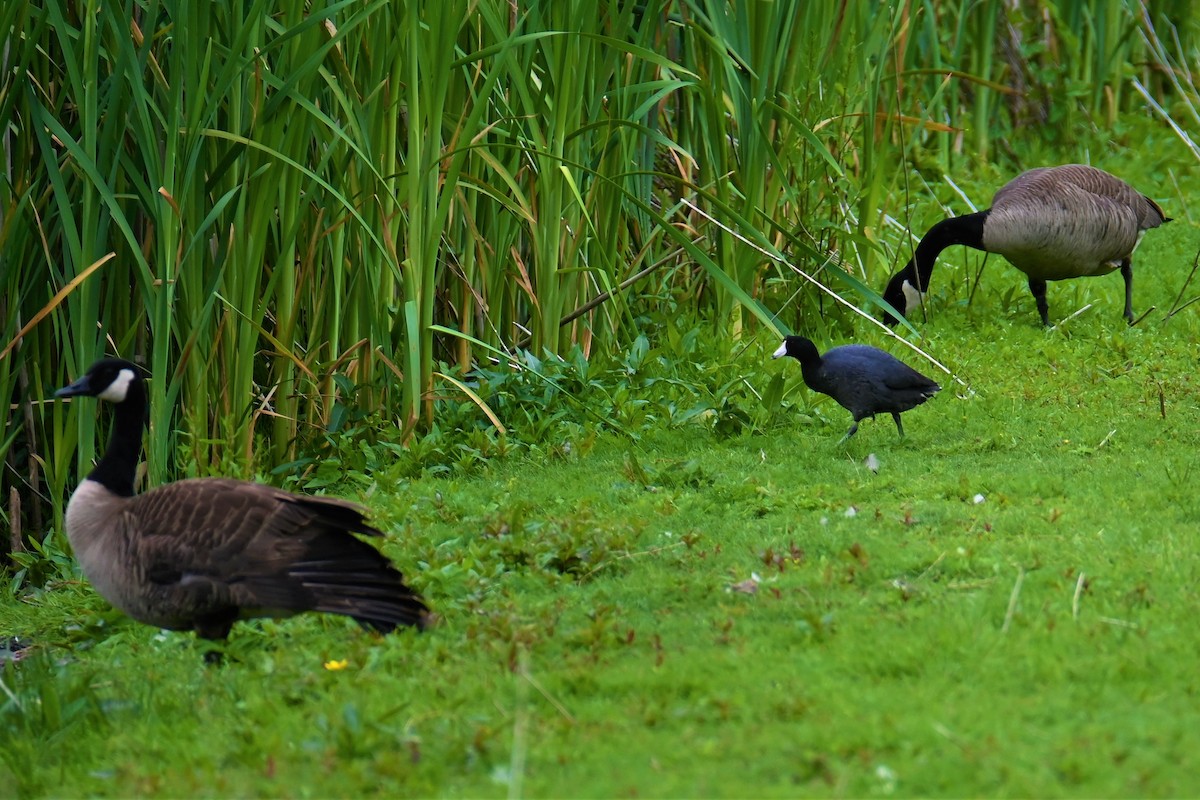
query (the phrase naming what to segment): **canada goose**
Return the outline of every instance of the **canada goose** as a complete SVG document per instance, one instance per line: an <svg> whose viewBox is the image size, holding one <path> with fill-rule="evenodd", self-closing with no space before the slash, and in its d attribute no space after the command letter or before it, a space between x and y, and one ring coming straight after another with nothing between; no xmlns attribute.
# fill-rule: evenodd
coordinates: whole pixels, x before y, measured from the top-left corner
<svg viewBox="0 0 1200 800"><path fill-rule="evenodd" d="M194 631L202 639L225 640L235 620L257 617L285 617L307 610L350 616L364 626L386 633L399 625L424 626L428 610L418 594L404 584L402 576L378 550L351 534L381 535L379 530L366 523L360 507L337 499L300 496L253 482L216 478L180 480L135 496L133 485L147 409L143 370L131 362L112 358L96 361L82 378L54 393L58 397L91 396L116 404L111 440L101 459L72 495L66 511L66 532L83 572L101 596L135 620L161 628Z"/></svg>
<svg viewBox="0 0 1200 800"><path fill-rule="evenodd" d="M880 413L890 413L896 424L900 437L904 437L900 414L925 402L941 389L939 385L886 352L868 345L846 345L832 348L822 357L811 340L800 336L787 336L772 357L790 356L800 361L804 383L812 390L828 395L853 414L854 423L840 442L846 441L857 432L859 420Z"/></svg>
<svg viewBox="0 0 1200 800"><path fill-rule="evenodd" d="M1133 323L1131 255L1145 231L1169 221L1158 204L1111 174L1090 166L1076 164L1025 171L997 191L990 209L937 222L919 242L913 258L889 281L882 298L909 317L921 303L937 258L944 249L955 244L1001 255L1028 276L1028 284L1044 326L1049 326L1046 281L1107 274L1119 268L1125 283L1125 319ZM890 325L898 321L888 313L884 318Z"/></svg>

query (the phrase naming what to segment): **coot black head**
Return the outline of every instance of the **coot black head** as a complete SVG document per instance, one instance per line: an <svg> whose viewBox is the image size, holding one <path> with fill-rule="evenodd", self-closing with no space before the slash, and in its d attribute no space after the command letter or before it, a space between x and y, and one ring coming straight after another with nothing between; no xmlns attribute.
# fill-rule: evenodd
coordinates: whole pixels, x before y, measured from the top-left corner
<svg viewBox="0 0 1200 800"><path fill-rule="evenodd" d="M798 359L802 364L820 362L819 352L812 341L802 336L786 336L781 345L773 354L772 358L776 359L786 355Z"/></svg>

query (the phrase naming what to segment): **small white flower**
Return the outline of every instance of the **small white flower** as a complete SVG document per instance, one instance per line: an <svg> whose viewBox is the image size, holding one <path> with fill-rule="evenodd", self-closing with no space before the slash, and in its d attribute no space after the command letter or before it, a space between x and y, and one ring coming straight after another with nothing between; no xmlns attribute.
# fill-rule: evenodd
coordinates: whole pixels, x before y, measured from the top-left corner
<svg viewBox="0 0 1200 800"><path fill-rule="evenodd" d="M883 764L876 766L875 773L882 785L880 787L885 794L891 794L895 790L898 777L894 770Z"/></svg>

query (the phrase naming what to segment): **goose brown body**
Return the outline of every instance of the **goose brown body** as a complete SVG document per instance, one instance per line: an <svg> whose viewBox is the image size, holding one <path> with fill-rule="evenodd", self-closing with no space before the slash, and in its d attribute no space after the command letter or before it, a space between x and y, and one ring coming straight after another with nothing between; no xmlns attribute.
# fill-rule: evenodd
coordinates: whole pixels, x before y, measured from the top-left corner
<svg viewBox="0 0 1200 800"><path fill-rule="evenodd" d="M377 549L353 534L379 535L379 531L367 523L360 507L342 500L297 495L258 483L220 478L190 479L167 484L138 495L133 494L131 467L136 466L146 402L137 366L110 358L93 366L86 377L59 392L60 396L91 394L118 404L112 439L102 459L72 495L66 514L67 534L85 576L102 596L131 617L146 624L176 630L194 630L203 638L224 639L235 621L255 617L283 617L308 610L350 616L362 624L385 633L401 625L423 626L428 610L418 594L406 586L400 573ZM123 392L112 391L114 373L127 375Z"/></svg>
<svg viewBox="0 0 1200 800"><path fill-rule="evenodd" d="M932 227L919 244L913 258L890 280L883 297L907 316L917 308L922 293L927 290L937 256L948 246L959 244L1003 256L1026 275L1044 325L1049 323L1045 282L1106 274L1119 269L1123 274L1126 289L1125 318L1132 323L1132 255L1144 232L1169 221L1158 204L1115 176L1091 166L1074 164L1056 167L1032 169L1017 176L997 192L989 210L941 221Z"/></svg>

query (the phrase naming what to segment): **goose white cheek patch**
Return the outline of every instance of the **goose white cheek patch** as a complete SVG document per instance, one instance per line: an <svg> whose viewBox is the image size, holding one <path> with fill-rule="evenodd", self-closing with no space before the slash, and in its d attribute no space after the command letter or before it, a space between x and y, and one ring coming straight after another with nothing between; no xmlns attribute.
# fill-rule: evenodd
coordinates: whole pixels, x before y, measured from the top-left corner
<svg viewBox="0 0 1200 800"><path fill-rule="evenodd" d="M922 305L924 300L924 293L920 292L912 283L906 280L902 285L902 289L905 299L904 315L908 316Z"/></svg>
<svg viewBox="0 0 1200 800"><path fill-rule="evenodd" d="M127 395L129 386L136 377L132 370L126 368L120 370L117 376L110 385L97 395L98 398L111 402L118 403L124 401Z"/></svg>

